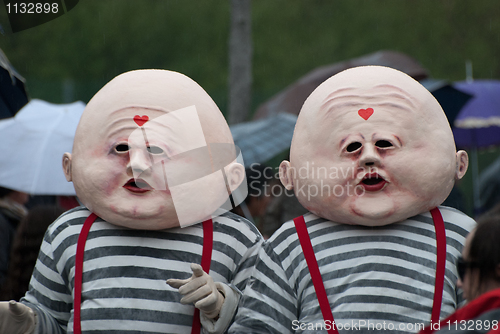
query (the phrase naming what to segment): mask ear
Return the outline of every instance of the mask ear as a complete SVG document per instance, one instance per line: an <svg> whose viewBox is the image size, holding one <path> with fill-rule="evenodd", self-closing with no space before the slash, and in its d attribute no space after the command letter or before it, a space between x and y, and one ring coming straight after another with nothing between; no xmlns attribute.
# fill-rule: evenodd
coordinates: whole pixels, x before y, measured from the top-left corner
<svg viewBox="0 0 500 334"><path fill-rule="evenodd" d="M457 181L458 180L461 179L465 174L467 170L468 166L468 156L466 151L461 150L456 153L456 173L455 177Z"/></svg>
<svg viewBox="0 0 500 334"><path fill-rule="evenodd" d="M64 153L63 156L62 165L65 176L67 181L70 182L72 181L72 174L71 167L72 157L70 153Z"/></svg>
<svg viewBox="0 0 500 334"><path fill-rule="evenodd" d="M245 168L239 163L237 162L233 162L226 167L225 166L225 170L227 178L228 185L231 192L232 193L233 192L238 188L245 178Z"/></svg>
<svg viewBox="0 0 500 334"><path fill-rule="evenodd" d="M280 180L284 187L288 190L292 190L293 188L293 184L292 169L289 161L285 160L283 161L282 161L279 167L279 172Z"/></svg>

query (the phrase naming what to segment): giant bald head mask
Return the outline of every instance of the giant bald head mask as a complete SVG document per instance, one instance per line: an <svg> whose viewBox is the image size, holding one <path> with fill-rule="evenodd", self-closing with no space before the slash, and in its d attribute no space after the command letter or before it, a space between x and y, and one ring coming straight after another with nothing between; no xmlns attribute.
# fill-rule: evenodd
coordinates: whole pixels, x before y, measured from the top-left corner
<svg viewBox="0 0 500 334"><path fill-rule="evenodd" d="M287 189L293 189L302 205L319 216L339 223L373 226L390 224L429 210L441 204L450 193L456 179L460 179L466 172L468 161L466 151L456 152L453 135L443 110L429 91L409 76L391 68L376 66L365 66L346 70L326 80L305 101L298 118L291 147L290 162L284 161L280 166L280 178Z"/></svg>
<svg viewBox="0 0 500 334"><path fill-rule="evenodd" d="M139 70L125 73L116 77L103 87L89 102L82 116L76 132L72 154L66 153L63 158L63 167L68 180L73 182L78 197L87 208L105 220L116 225L139 229L161 229L192 224L212 217L219 208L228 202L229 193L237 189L244 179L244 168L236 159L236 153L229 127L215 103L197 83L180 73L162 70Z"/></svg>

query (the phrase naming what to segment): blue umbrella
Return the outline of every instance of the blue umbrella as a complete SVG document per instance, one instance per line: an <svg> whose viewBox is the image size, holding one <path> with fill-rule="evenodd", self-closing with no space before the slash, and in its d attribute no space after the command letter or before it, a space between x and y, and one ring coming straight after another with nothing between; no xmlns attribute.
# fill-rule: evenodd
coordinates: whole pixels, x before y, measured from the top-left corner
<svg viewBox="0 0 500 334"><path fill-rule="evenodd" d="M454 130L455 140L458 147L467 148L482 148L490 146L500 145L500 81L494 80L475 80L470 82L459 82L454 84L455 87L474 96L464 106L455 120L455 126Z"/></svg>
<svg viewBox="0 0 500 334"><path fill-rule="evenodd" d="M496 80L475 80L466 82L458 82L453 85L458 89L474 96L463 107L455 120L453 131L457 147L470 149L471 153L471 162L473 183L474 205L475 213L479 213L480 207L480 194L478 178L477 153L477 149L493 146L500 145L500 81Z"/></svg>
<svg viewBox="0 0 500 334"><path fill-rule="evenodd" d="M440 80L432 78L427 78L419 81L425 88L429 90L439 103L446 115L451 127L462 108L471 97L472 99L472 95L458 89L450 83L445 80Z"/></svg>

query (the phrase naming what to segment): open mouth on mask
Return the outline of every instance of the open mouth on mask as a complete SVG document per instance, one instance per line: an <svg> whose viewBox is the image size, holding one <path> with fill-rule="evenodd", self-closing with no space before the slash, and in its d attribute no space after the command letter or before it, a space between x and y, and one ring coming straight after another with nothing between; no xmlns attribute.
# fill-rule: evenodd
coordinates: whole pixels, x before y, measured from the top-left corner
<svg viewBox="0 0 500 334"><path fill-rule="evenodd" d="M369 173L364 176L364 177L359 184L360 185L367 191L373 191L371 192L382 190L386 184L388 182L378 174L376 173Z"/></svg>
<svg viewBox="0 0 500 334"><path fill-rule="evenodd" d="M153 190L153 189L145 180L141 179L136 179L132 178L126 182L122 187L134 193L144 193Z"/></svg>

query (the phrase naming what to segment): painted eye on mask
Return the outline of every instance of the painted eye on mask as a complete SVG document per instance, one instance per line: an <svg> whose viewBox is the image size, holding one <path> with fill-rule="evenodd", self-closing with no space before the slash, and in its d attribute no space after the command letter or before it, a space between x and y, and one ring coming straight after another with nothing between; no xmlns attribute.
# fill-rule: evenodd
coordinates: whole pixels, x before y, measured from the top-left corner
<svg viewBox="0 0 500 334"><path fill-rule="evenodd" d="M354 142L352 143L351 143L346 147L346 151L350 153L351 153L356 151L362 147L362 144L358 142Z"/></svg>
<svg viewBox="0 0 500 334"><path fill-rule="evenodd" d="M115 151L118 153L125 153L129 151L129 146L126 144L119 144L115 147Z"/></svg>
<svg viewBox="0 0 500 334"><path fill-rule="evenodd" d="M381 148L385 148L394 147L394 145L390 142L386 140L378 140L375 144L376 147Z"/></svg>
<svg viewBox="0 0 500 334"><path fill-rule="evenodd" d="M161 148L157 146L148 146L147 149L149 153L154 154L160 154L164 153L164 150Z"/></svg>

